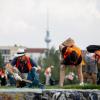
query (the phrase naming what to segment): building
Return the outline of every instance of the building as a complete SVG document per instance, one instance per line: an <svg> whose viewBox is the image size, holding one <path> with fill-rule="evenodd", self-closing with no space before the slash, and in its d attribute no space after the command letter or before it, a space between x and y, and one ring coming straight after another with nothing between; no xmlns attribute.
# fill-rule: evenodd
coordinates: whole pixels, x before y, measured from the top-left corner
<svg viewBox="0 0 100 100"><path fill-rule="evenodd" d="M16 52L18 48L17 46L0 46L0 51L4 60L4 63L7 63L13 56L14 58L14 55Z"/></svg>
<svg viewBox="0 0 100 100"><path fill-rule="evenodd" d="M10 62L8 61L13 58L15 55L19 47L20 48L24 48L26 53L31 56L31 57L37 61L39 57L39 56L43 56L45 52L47 49L43 48L26 48L28 47L13 45L15 46L0 46L0 51L4 60L4 63Z"/></svg>
<svg viewBox="0 0 100 100"><path fill-rule="evenodd" d="M45 52L48 50L45 48L27 48L26 47L25 52L30 56L37 62L39 57L42 56L42 57L45 56Z"/></svg>

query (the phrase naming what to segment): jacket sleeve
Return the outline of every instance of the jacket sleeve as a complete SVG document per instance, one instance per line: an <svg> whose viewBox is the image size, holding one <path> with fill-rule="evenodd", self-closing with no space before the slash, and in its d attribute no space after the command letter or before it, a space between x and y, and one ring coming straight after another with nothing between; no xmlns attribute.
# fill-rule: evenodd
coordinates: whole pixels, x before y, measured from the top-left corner
<svg viewBox="0 0 100 100"><path fill-rule="evenodd" d="M11 61L11 65L14 66L15 66L17 61L17 57L16 57Z"/></svg>
<svg viewBox="0 0 100 100"><path fill-rule="evenodd" d="M37 65L35 61L31 58L30 57L30 62L32 66L33 67L37 67Z"/></svg>

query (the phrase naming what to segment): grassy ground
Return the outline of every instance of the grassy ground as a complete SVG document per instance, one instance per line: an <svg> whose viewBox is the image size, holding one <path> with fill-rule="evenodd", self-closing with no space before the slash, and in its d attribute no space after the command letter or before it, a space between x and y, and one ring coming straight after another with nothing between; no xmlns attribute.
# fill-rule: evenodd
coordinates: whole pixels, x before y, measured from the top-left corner
<svg viewBox="0 0 100 100"><path fill-rule="evenodd" d="M0 89L8 89L15 88L15 86L0 86Z"/></svg>
<svg viewBox="0 0 100 100"><path fill-rule="evenodd" d="M46 86L47 89L99 89L100 91L100 85L94 85L88 84L83 86L77 85L66 85L62 87L56 86Z"/></svg>
<svg viewBox="0 0 100 100"><path fill-rule="evenodd" d="M88 84L83 86L77 85L66 85L62 87L58 86L59 85L49 86L45 86L45 89L96 89L100 90L100 85L94 85ZM11 89L12 87L12 89L17 87L13 86L1 86L0 89Z"/></svg>

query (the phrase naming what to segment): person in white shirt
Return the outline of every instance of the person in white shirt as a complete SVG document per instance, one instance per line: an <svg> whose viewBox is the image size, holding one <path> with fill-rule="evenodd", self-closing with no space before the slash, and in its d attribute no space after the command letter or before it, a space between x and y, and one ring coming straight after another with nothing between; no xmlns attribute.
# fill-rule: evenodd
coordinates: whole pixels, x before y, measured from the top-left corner
<svg viewBox="0 0 100 100"><path fill-rule="evenodd" d="M52 72L52 68L54 68L54 66L50 66L48 67L47 67L44 74L46 79L46 80L45 84L48 85L50 85L50 80Z"/></svg>

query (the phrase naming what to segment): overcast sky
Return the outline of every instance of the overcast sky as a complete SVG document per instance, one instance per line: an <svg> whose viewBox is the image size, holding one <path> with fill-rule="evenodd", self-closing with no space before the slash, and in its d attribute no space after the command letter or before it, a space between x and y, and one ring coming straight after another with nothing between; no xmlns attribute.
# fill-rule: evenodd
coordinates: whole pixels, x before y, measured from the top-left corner
<svg viewBox="0 0 100 100"><path fill-rule="evenodd" d="M47 15L49 16L48 19L50 35L51 40L50 46L56 46L54 47L58 48L59 44L63 41L69 37L72 37L76 42L82 49L85 49L86 46L90 44L96 44L100 45L100 0L0 0L0 45L12 45L16 44L25 46L30 47L46 47L44 40L46 34L47 26Z"/></svg>

